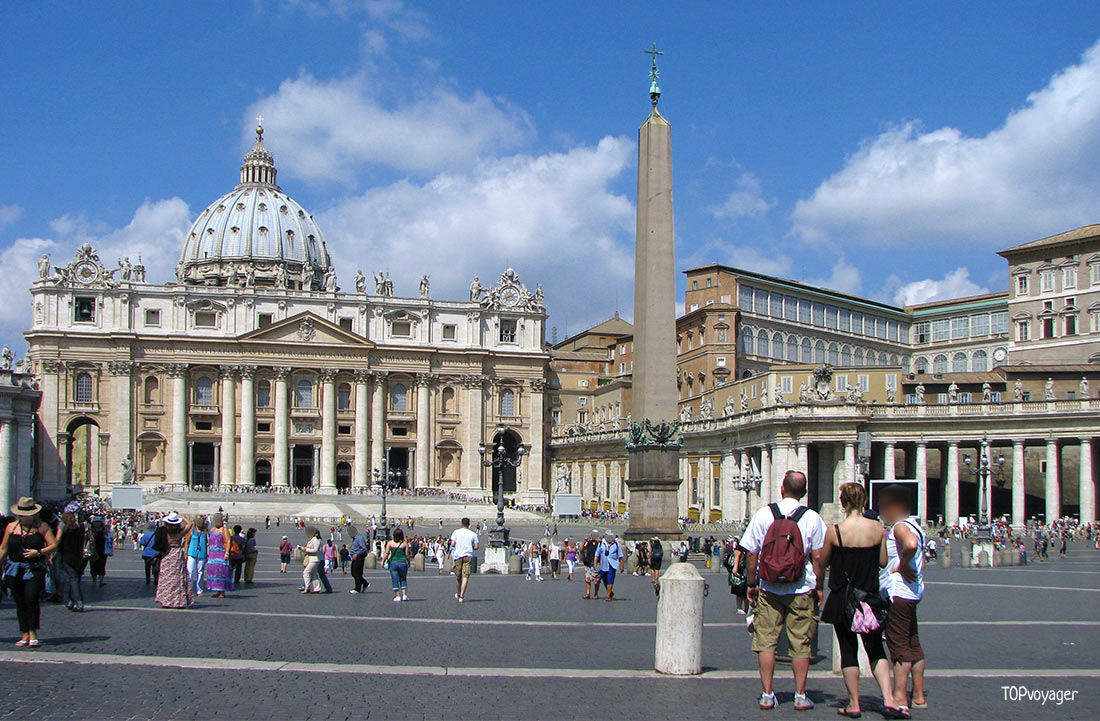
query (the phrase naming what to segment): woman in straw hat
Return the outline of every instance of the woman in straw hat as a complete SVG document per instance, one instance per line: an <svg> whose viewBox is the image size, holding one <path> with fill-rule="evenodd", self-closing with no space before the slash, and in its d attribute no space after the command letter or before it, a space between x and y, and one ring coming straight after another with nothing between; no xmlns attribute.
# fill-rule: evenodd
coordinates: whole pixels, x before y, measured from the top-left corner
<svg viewBox="0 0 1100 721"><path fill-rule="evenodd" d="M186 608L194 602L193 587L187 568L187 549L193 527L185 518L181 518L176 512L172 512L163 521L167 535L168 551L161 560L156 596L156 600L163 608Z"/></svg>
<svg viewBox="0 0 1100 721"><path fill-rule="evenodd" d="M22 639L15 644L19 647L36 647L40 644L37 635L40 625L40 598L44 589L49 557L57 549L57 542L48 524L42 522L38 514L43 508L30 497L22 497L10 510L17 518L6 526L0 548L0 567L5 558L9 561L5 574L5 580L13 594Z"/></svg>

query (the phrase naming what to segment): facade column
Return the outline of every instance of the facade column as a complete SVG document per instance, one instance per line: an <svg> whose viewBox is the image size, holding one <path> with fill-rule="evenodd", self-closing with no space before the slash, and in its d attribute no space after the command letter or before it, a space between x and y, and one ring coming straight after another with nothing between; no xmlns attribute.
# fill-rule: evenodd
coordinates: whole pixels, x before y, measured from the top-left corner
<svg viewBox="0 0 1100 721"><path fill-rule="evenodd" d="M40 385L42 395L36 415L36 430L41 441L37 445L36 469L39 481L39 488L45 497L63 497L67 495L70 476L67 464L67 429L59 426L59 375L64 372L63 364L56 360L44 360L39 363Z"/></svg>
<svg viewBox="0 0 1100 721"><path fill-rule="evenodd" d="M15 424L14 419L0 420L0 502L5 513L10 506L18 500L15 476Z"/></svg>
<svg viewBox="0 0 1100 721"><path fill-rule="evenodd" d="M772 483L771 445L766 444L761 447L761 453L760 470L763 481L759 493L759 507L763 507L772 501L771 489Z"/></svg>
<svg viewBox="0 0 1100 721"><path fill-rule="evenodd" d="M1021 528L1026 527L1026 464L1025 443L1024 439L1013 439L1012 471L1012 522L1014 527Z"/></svg>
<svg viewBox="0 0 1100 721"><path fill-rule="evenodd" d="M371 483L369 463L369 383L370 377L368 371L360 369L354 372L355 403L354 414L354 455L352 485L356 488L368 488Z"/></svg>
<svg viewBox="0 0 1100 721"><path fill-rule="evenodd" d="M171 434L169 443L170 463L167 475L168 483L187 486L190 481L188 470L188 449L187 434L188 420L187 415L188 403L186 377L188 368L186 364L170 364L167 368L167 374L170 381L170 390L172 399L171 422Z"/></svg>
<svg viewBox="0 0 1100 721"><path fill-rule="evenodd" d="M797 461L795 464L795 468L807 476L809 480L809 474L808 445L805 443L796 443L796 455Z"/></svg>
<svg viewBox="0 0 1100 721"><path fill-rule="evenodd" d="M222 452L222 446L221 442L216 441L213 443L214 451L213 476L212 481L212 488L219 488L222 481L221 466Z"/></svg>
<svg viewBox="0 0 1100 721"><path fill-rule="evenodd" d="M778 501L782 496L782 482L787 470L790 470L792 465L792 448L789 443L781 442L773 445L772 458L772 465L773 477L771 480L771 492L770 499Z"/></svg>
<svg viewBox="0 0 1100 721"><path fill-rule="evenodd" d="M230 486L235 485L236 469L236 454L235 450L236 428L236 408L235 377L237 370L237 366L222 366L220 370L221 382L221 452L219 467L220 471L217 486L223 485Z"/></svg>
<svg viewBox="0 0 1100 721"><path fill-rule="evenodd" d="M1046 514L1045 521L1048 525L1061 516L1061 496L1059 484L1060 471L1059 466L1060 457L1058 443L1055 439L1048 439L1046 447L1046 460L1047 464L1045 482L1045 506Z"/></svg>
<svg viewBox="0 0 1100 721"><path fill-rule="evenodd" d="M415 468L410 487L431 487L430 474L431 440L430 436L431 428L431 388L436 377L429 373L418 373L415 378L415 383L417 399L415 462Z"/></svg>
<svg viewBox="0 0 1100 721"><path fill-rule="evenodd" d="M484 490L481 457L477 452L478 444L484 441L483 415L484 407L483 391L484 377L480 374L465 376L463 381L468 391L467 435L463 456L465 468L464 481L468 488L480 492Z"/></svg>
<svg viewBox="0 0 1100 721"><path fill-rule="evenodd" d="M856 443L853 441L846 441L844 447L844 464L840 481L834 490L834 500L837 504L838 512L840 508L839 487L844 483L856 481L858 467L856 453Z"/></svg>
<svg viewBox="0 0 1100 721"><path fill-rule="evenodd" d="M894 442L888 442L884 444L884 468L883 477L885 481L892 482L896 479L895 456L895 449L896 447Z"/></svg>
<svg viewBox="0 0 1100 721"><path fill-rule="evenodd" d="M371 376L373 381L372 385L370 453L371 463L371 469L381 471L384 458L386 373L379 371L372 371Z"/></svg>
<svg viewBox="0 0 1100 721"><path fill-rule="evenodd" d="M274 406L275 410L274 429L274 445L273 482L276 487L286 488L290 486L289 462L290 464L289 433L288 378L291 369L288 367L275 367L274 372Z"/></svg>
<svg viewBox="0 0 1100 721"><path fill-rule="evenodd" d="M1096 520L1095 493L1093 474L1093 455L1091 438L1082 438L1080 443L1079 498L1079 514L1081 524L1091 523Z"/></svg>
<svg viewBox="0 0 1100 721"><path fill-rule="evenodd" d="M544 477L545 471L544 451L545 443L544 435L545 425L545 392L548 384L542 377L530 380L531 389L529 414L530 422L530 448L528 454L528 472L525 486L528 495L524 502L539 504L548 502L547 488ZM622 488L625 484L620 483L619 495L625 493Z"/></svg>
<svg viewBox="0 0 1100 721"><path fill-rule="evenodd" d="M336 492L335 458L336 452L336 398L335 385L336 369L324 368L320 372L322 391L321 415L322 419L322 438L319 463L320 477L319 487L322 492Z"/></svg>
<svg viewBox="0 0 1100 721"><path fill-rule="evenodd" d="M959 448L959 441L949 441L947 445L947 479L945 491L945 523L949 526L958 522L959 518L959 458L958 454Z"/></svg>
<svg viewBox="0 0 1100 721"><path fill-rule="evenodd" d="M193 480L193 467L194 441L187 441L186 478L188 487L191 487Z"/></svg>
<svg viewBox="0 0 1100 721"><path fill-rule="evenodd" d="M238 474L237 481L238 485L255 486L255 437L256 433L255 376L258 367L250 365L240 366L241 383L240 388L240 405L241 419Z"/></svg>
<svg viewBox="0 0 1100 721"><path fill-rule="evenodd" d="M914 476L918 486L918 514L922 525L927 523L929 515L928 508L927 465L927 444L923 441L918 441L915 445L915 467Z"/></svg>
<svg viewBox="0 0 1100 721"><path fill-rule="evenodd" d="M736 519L734 509L734 497L736 492L733 488L735 457L732 451L727 450L722 453L721 461L720 480L721 486L720 491L722 520L729 521Z"/></svg>
<svg viewBox="0 0 1100 721"><path fill-rule="evenodd" d="M107 454L107 468L105 485L114 485L121 481L122 465L128 454L133 454L132 421L133 414L132 401L132 374L135 364L128 360L108 362L108 370L112 378L114 400L110 412L110 443Z"/></svg>

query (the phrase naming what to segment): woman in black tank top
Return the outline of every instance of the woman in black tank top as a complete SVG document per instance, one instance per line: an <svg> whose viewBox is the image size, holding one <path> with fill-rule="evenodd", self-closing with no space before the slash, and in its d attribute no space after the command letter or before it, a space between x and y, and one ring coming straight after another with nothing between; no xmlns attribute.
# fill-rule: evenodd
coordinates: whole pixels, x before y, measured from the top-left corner
<svg viewBox="0 0 1100 721"><path fill-rule="evenodd" d="M57 542L49 526L37 517L42 508L32 498L24 497L10 509L18 518L6 526L0 546L0 566L5 558L9 561L5 574L5 580L12 591L16 606L21 638L15 646L37 647L39 643L37 636L40 623L40 600L44 587L49 557L56 550Z"/></svg>

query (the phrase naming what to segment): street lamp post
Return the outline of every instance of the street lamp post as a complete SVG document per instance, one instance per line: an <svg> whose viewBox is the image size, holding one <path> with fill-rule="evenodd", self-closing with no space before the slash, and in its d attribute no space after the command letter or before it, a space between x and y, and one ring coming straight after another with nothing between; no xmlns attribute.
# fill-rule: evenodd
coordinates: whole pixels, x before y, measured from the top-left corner
<svg viewBox="0 0 1100 721"><path fill-rule="evenodd" d="M407 474L404 470L390 470L388 459L383 453L382 467L373 469L372 474L375 481L382 489L382 506L380 524L380 533L384 540L389 540L390 536L387 513L387 496L389 488L396 488Z"/></svg>
<svg viewBox="0 0 1100 721"><path fill-rule="evenodd" d="M732 480L735 490L746 492L745 515L745 524L747 525L750 519L750 502L751 494L759 490L762 484L763 480L762 476L758 473L747 475L742 470L742 474Z"/></svg>
<svg viewBox="0 0 1100 721"><path fill-rule="evenodd" d="M482 459L482 465L494 469L496 484L496 497L497 509L496 528L490 531L490 546L496 548L504 547L508 544L510 530L505 527L504 510L505 506L504 485L504 471L507 467L518 468L526 451L521 444L514 453L509 453L504 444L505 428L501 425L496 432L497 444L491 448L487 447L484 441L478 444L478 452ZM486 458L487 453L491 454Z"/></svg>
<svg viewBox="0 0 1100 721"><path fill-rule="evenodd" d="M992 532L990 520L991 509L987 507L987 494L986 490L991 479L995 481L999 487L1003 487L1005 482L1003 471L1005 460L1004 456L1000 456L991 463L989 442L984 440L980 444L978 462L976 467L972 467L972 461L969 455L963 455L963 462L969 472L978 479L979 491L979 520L978 531L975 538L979 542L985 543L992 541Z"/></svg>

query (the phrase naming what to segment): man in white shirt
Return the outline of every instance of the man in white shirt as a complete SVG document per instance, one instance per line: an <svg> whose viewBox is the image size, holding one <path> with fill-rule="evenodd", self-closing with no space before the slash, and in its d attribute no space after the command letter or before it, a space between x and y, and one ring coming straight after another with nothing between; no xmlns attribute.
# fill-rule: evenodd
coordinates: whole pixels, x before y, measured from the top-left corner
<svg viewBox="0 0 1100 721"><path fill-rule="evenodd" d="M763 691L759 703L760 709L769 710L777 705L773 689L773 678L779 634L786 628L789 641L795 684L795 710L810 710L814 704L805 694L812 642L817 624L815 609L821 602L821 593L817 588L817 575L823 571L820 567L820 553L824 543L826 527L820 516L800 503L807 491L807 477L799 471L788 470L782 482L782 500L760 509L753 517L740 543L748 553L746 568L749 602L756 604L754 627L753 650L757 653L760 677ZM801 536L801 544L805 554L805 564L800 578L786 583L759 578L759 562L768 530L776 520L772 507L776 507L780 515L795 521Z"/></svg>
<svg viewBox="0 0 1100 721"><path fill-rule="evenodd" d="M464 517L461 521L462 527L454 531L450 540L452 548L453 570L456 577L457 587L455 598L461 603L463 602L472 570L474 553L479 547L479 537L470 528L470 519Z"/></svg>

